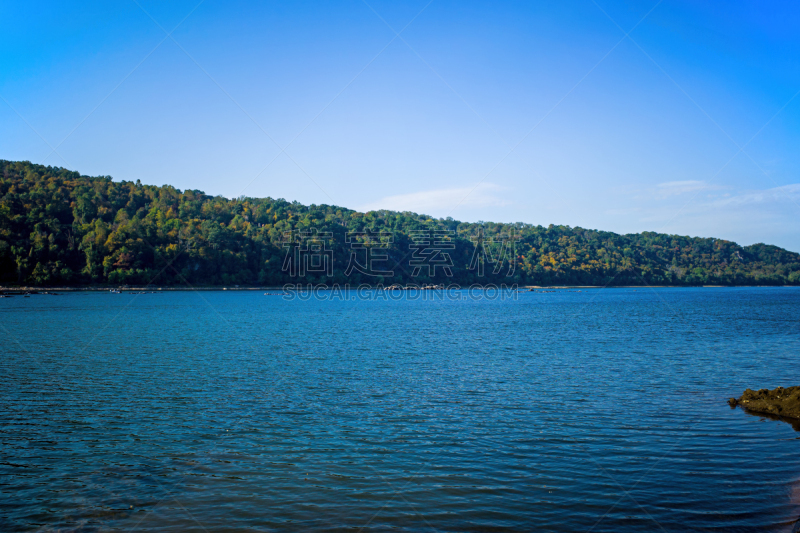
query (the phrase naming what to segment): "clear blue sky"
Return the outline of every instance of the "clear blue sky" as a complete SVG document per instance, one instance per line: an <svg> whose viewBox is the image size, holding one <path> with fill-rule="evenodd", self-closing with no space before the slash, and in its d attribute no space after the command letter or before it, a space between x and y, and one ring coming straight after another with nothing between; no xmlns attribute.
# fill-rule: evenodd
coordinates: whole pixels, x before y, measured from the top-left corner
<svg viewBox="0 0 800 533"><path fill-rule="evenodd" d="M587 1L546 2L360 1L255 3L212 0L169 3L140 0L112 2L4 2L0 8L0 158L64 166L88 174L196 189L226 196L268 196L363 209L390 208L470 220L565 224L627 233L647 230L732 239L743 244L766 242L800 251L800 94L800 40L800 4L795 2Z"/></svg>

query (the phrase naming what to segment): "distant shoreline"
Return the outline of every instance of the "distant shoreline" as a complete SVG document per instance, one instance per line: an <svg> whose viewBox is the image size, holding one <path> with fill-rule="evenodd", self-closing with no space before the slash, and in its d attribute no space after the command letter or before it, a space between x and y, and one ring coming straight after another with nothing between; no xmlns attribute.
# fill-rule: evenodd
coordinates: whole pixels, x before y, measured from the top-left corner
<svg viewBox="0 0 800 533"><path fill-rule="evenodd" d="M266 286L246 287L224 286L180 287L155 287L151 286L137 287L90 286L74 287L0 287L0 294L41 294L57 292L108 292L112 291L129 292L181 292L202 291L206 292L217 291L278 291L305 290L306 284L298 284L297 289L280 286ZM530 290L607 289L628 289L701 288L742 288L799 287L796 285L703 285L693 286L671 285L631 285L593 286L562 285L558 286L541 286L521 285L516 289L523 292ZM357 290L359 285L347 286L339 286L343 290ZM419 287L399 290L426 290L423 285ZM441 289L426 289L429 290L447 290L447 286ZM369 286L369 290L375 290L377 286ZM460 290L468 290L469 286L464 286ZM328 286L328 290L332 290L334 286ZM315 290L327 290L318 288Z"/></svg>

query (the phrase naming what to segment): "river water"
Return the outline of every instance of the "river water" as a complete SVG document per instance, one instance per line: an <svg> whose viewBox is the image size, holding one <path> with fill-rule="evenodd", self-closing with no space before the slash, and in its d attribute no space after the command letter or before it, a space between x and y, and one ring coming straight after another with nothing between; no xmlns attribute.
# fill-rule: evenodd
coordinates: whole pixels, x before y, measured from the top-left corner
<svg viewBox="0 0 800 533"><path fill-rule="evenodd" d="M731 288L653 289L642 288L516 293L498 298L452 292L449 298L382 298L373 293L346 293L344 298L286 298L257 291L159 292L152 294L74 293L0 299L0 490L0 530L267 531L789 531L800 514L800 434L788 423L748 414L725 403L745 389L800 385L800 288Z"/></svg>

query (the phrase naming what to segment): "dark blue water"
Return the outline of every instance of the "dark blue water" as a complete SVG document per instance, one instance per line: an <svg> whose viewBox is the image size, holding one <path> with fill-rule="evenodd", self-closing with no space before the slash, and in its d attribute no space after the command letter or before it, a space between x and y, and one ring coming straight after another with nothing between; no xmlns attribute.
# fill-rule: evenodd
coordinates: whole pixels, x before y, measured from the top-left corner
<svg viewBox="0 0 800 533"><path fill-rule="evenodd" d="M515 300L286 300L258 292L185 292L136 295L89 293L0 299L0 438L0 530L369 531L789 531L800 514L800 434L789 424L730 409L724 401L746 389L800 384L800 290L792 288L618 289L522 294Z"/></svg>

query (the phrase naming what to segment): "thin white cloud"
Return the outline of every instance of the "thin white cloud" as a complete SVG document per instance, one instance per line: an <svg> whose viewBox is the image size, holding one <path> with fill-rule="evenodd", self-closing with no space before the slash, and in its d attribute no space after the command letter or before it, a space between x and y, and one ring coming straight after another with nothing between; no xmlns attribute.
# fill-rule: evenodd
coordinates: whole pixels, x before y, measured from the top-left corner
<svg viewBox="0 0 800 533"><path fill-rule="evenodd" d="M720 199L711 203L714 207L734 206L739 206L772 203L784 201L788 201L796 203L800 200L800 183L756 191L748 191L729 197Z"/></svg>
<svg viewBox="0 0 800 533"><path fill-rule="evenodd" d="M622 216L633 215L641 213L643 209L639 207L629 207L631 208L610 209L605 211L604 213L610 215L618 216Z"/></svg>
<svg viewBox="0 0 800 533"><path fill-rule="evenodd" d="M707 183L703 181L693 180L686 180L682 181L674 181L661 183L656 186L659 196L670 196L677 195L704 190L708 190L717 189L718 187Z"/></svg>
<svg viewBox="0 0 800 533"><path fill-rule="evenodd" d="M388 196L381 199L359 207L359 211L363 212L383 209L398 211L410 211L422 214L442 214L458 207L468 207L472 208L504 206L511 203L496 195L505 188L492 183L485 182L474 186L459 188L442 189L423 191L399 195Z"/></svg>

